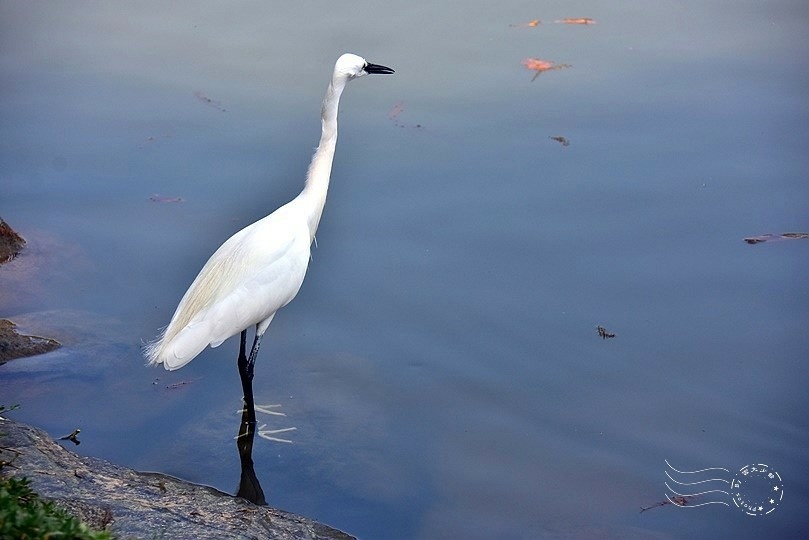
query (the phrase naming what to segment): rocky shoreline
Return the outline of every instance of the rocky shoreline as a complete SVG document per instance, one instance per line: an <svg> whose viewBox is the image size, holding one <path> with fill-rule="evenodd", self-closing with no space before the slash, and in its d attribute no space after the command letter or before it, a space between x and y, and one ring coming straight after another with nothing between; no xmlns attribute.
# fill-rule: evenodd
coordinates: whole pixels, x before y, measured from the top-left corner
<svg viewBox="0 0 809 540"><path fill-rule="evenodd" d="M163 474L138 472L97 458L77 455L58 444L43 430L9 420L0 420L0 474L6 476L28 477L32 487L42 498L51 500L93 528L110 530L120 539L143 538L199 539L206 538L347 540L355 537L309 519L266 506L259 506L209 487L194 484Z"/></svg>
<svg viewBox="0 0 809 540"><path fill-rule="evenodd" d="M17 332L15 323L6 319L0 319L0 365L13 359L42 354L57 349L60 345L57 341L49 338L21 334ZM0 265L12 261L25 247L26 241L0 217Z"/></svg>
<svg viewBox="0 0 809 540"><path fill-rule="evenodd" d="M41 498L52 501L94 529L108 529L119 539L198 539L209 538L345 540L354 537L312 520L224 493L210 487L198 485L163 474L138 472L97 458L81 456L63 447L43 430L9 420L0 418L0 476L28 477L32 488ZM18 333L14 322L0 318L0 365L10 360L49 352L61 346L56 340ZM0 264L11 261L24 249L25 241L0 218ZM246 460L252 464L249 453Z"/></svg>

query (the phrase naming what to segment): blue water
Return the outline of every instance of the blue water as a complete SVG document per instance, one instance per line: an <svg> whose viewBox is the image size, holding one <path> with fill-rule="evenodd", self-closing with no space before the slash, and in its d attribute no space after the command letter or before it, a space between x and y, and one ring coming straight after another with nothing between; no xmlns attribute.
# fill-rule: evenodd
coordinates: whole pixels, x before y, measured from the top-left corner
<svg viewBox="0 0 809 540"><path fill-rule="evenodd" d="M742 238L766 233L809 232L807 9L802 2L582 2L411 3L401 9L354 1L340 4L274 5L16 2L0 4L0 215L30 241L24 256L0 269L0 315L65 342L61 351L0 366L0 404L21 403L12 417L41 426L56 436L82 428L79 451L143 470L161 471L234 493L240 470L235 444L240 398L233 339L174 373L144 367L138 346L155 336L206 259L225 238L296 195L319 134L319 107L333 62L345 50L397 69L395 75L353 81L342 99L340 137L328 201L307 279L298 297L276 317L262 347L255 379L256 400L286 414L258 418L292 444L258 439L253 458L269 504L327 523L363 538L593 538L798 537L809 532L809 428L805 387L809 349L809 240L747 245ZM666 499L665 461L686 470L767 463L783 477L785 497L771 515L752 517L726 505L638 510ZM571 65L536 77L520 63L529 56ZM593 26L553 23L565 17L591 17ZM600 340L596 324L617 336ZM153 194L183 202L152 202ZM538 27L511 26L539 18Z"/></svg>

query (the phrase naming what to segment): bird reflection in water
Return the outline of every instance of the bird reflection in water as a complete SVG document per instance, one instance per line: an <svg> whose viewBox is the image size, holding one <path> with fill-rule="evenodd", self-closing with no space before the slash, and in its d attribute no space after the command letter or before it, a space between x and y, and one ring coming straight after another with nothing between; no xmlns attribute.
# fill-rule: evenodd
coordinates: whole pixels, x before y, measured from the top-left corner
<svg viewBox="0 0 809 540"><path fill-rule="evenodd" d="M254 405L252 391L245 393L244 407L239 411L241 418L238 436L236 438L241 466L241 474L238 491L236 495L258 505L267 505L265 496L255 472L254 463L252 456L253 446L256 433L261 437L271 441L285 443L292 443L292 440L276 437L275 435L296 430L296 427L266 430L266 423L257 429L256 411L265 414L286 417L285 413L273 409L280 408L280 404L264 405ZM240 342L240 358L245 355L246 337L243 332Z"/></svg>
<svg viewBox="0 0 809 540"><path fill-rule="evenodd" d="M255 472L252 456L253 444L256 431L256 423L253 411L253 418L251 421L249 408L245 407L242 411L241 421L238 435L236 439L241 463L241 473L238 491L236 495L258 505L267 505L265 496Z"/></svg>
<svg viewBox="0 0 809 540"><path fill-rule="evenodd" d="M238 411L241 415L241 419L238 436L236 437L241 465L241 476L238 491L236 495L259 505L266 505L264 494L255 472L252 456L253 445L256 433L260 437L271 441L291 444L292 440L276 437L275 435L296 430L296 427L290 427L270 430L264 429L268 424L262 424L259 428L255 419L255 411L276 416L286 416L285 414L271 409L281 407L277 404L272 405L255 405L251 420L250 408L246 407Z"/></svg>

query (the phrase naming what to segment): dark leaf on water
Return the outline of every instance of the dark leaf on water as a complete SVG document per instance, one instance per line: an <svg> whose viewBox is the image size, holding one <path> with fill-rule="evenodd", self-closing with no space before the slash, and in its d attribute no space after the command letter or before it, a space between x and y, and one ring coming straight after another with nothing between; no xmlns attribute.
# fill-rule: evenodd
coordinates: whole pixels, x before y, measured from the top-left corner
<svg viewBox="0 0 809 540"><path fill-rule="evenodd" d="M182 380L178 382L166 385L165 389L170 390L176 390L182 388L187 385L189 385L196 381L193 380Z"/></svg>
<svg viewBox="0 0 809 540"><path fill-rule="evenodd" d="M809 238L809 233L802 233L788 232L790 233L776 234L767 234L751 237L744 238L744 241L750 244L759 244L759 243L798 239Z"/></svg>
<svg viewBox="0 0 809 540"><path fill-rule="evenodd" d="M603 326L598 325L597 328L598 335L604 340L614 338L616 334L608 332Z"/></svg>
<svg viewBox="0 0 809 540"><path fill-rule="evenodd" d="M405 109L405 102L397 102L388 113L389 120L390 119L396 127L404 128L408 128L423 129L423 124L414 124L403 122L400 118Z"/></svg>
<svg viewBox="0 0 809 540"><path fill-rule="evenodd" d="M560 135L561 136L550 136L549 138L560 143L563 146L568 146L570 145L570 141L565 137Z"/></svg>
<svg viewBox="0 0 809 540"><path fill-rule="evenodd" d="M656 503L650 506L641 508L640 513L644 512L651 509L667 505L672 504L676 506L687 506L692 500L698 496L696 495L688 495L684 496L676 496L670 499Z"/></svg>
<svg viewBox="0 0 809 540"><path fill-rule="evenodd" d="M216 109L222 112L226 112L226 110L221 104L221 102L212 99L207 96L199 91L195 91L194 95L197 99L203 103Z"/></svg>
<svg viewBox="0 0 809 540"><path fill-rule="evenodd" d="M175 203L184 202L184 199L181 197L168 197L157 195L159 194L155 194L149 197L150 201L158 203Z"/></svg>

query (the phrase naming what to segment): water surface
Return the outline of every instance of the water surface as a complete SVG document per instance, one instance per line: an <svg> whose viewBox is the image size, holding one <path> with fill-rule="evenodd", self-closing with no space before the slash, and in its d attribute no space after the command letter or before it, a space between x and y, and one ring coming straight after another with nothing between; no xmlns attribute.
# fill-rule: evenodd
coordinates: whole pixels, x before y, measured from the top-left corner
<svg viewBox="0 0 809 540"><path fill-rule="evenodd" d="M235 442L241 393L235 363L237 344L233 339L174 373L144 367L138 346L156 334L205 260L224 239L296 195L319 134L319 106L335 58L349 50L396 69L396 75L354 81L343 96L339 142L329 198L306 282L296 300L276 317L262 347L254 384L258 403L278 404L285 417L264 415L269 430L295 426L290 444L256 440L256 469L270 504L317 519L363 538L790 537L807 531L809 425L806 416L809 241L747 245L744 236L807 230L807 14L802 2L624 2L617 6L583 2L418 3L395 9L367 2L290 6L217 4L4 3L1 8L0 213L30 241L22 259L0 269L0 313L66 343L59 352L2 366L2 404L21 403L14 417L43 427L55 436L82 427L80 451L142 470L162 471L233 493L239 474ZM753 518L729 507L639 509L665 499L665 459L683 469L769 463L785 478L785 498L772 515ZM520 64L528 56L572 65L536 78ZM564 17L591 17L595 25L555 24ZM602 341L594 328L600 324L617 337ZM152 202L153 194L183 202ZM539 18L538 27L512 26Z"/></svg>

